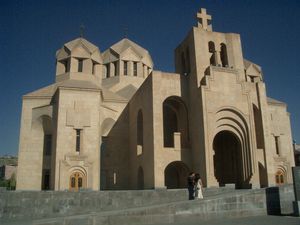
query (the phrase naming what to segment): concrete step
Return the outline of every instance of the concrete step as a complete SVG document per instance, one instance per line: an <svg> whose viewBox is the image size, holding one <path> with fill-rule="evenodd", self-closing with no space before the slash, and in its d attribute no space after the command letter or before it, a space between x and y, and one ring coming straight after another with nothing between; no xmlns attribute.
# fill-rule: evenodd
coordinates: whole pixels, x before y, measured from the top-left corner
<svg viewBox="0 0 300 225"><path fill-rule="evenodd" d="M185 221L188 219L210 219L218 217L235 217L255 215L266 215L266 206L264 200L261 198L252 198L252 201L248 202L244 200L241 201L241 197L247 199L247 193L234 193L231 195L227 193L227 197L212 197L203 200L187 201L182 201L174 203L169 203L157 205L126 209L127 210L119 210L103 212L95 212L85 215L72 216L61 218L54 218L46 220L36 220L33 224L40 225L56 225L60 224L67 225L91 225L106 224L111 225L124 224L122 225L131 224L144 224L167 223L172 223L175 221Z"/></svg>
<svg viewBox="0 0 300 225"><path fill-rule="evenodd" d="M270 204L276 203L274 208L278 207L278 200L289 210L287 206L292 204L292 186L281 191L280 199L274 192L267 194L266 189L246 190L241 190L223 189L219 190L209 189L204 190L204 199L200 200L187 201L187 190L168 190L136 191L117 191L102 194L103 199L91 199L91 197L99 198L102 195L98 193L79 193L65 196L58 193L52 194L57 201L61 195L62 197L59 202L53 201L47 203L61 203L65 206L70 207L62 211L55 212L41 220L41 215L30 216L35 213L39 213L46 214L40 209L36 210L36 206L27 210L31 212L28 217L12 217L0 219L0 225L18 225L16 224L27 225L31 224L40 225L86 225L91 225L106 224L110 225L129 224L155 224L170 223L180 221L184 222L189 219L206 220L211 218L236 217L258 215L265 215L269 209ZM46 205L41 205L42 209L46 207L51 208L53 205L45 203ZM70 204L70 199L75 202L80 204ZM107 196L111 197L110 201L107 201ZM73 199L77 197L80 199Z"/></svg>
<svg viewBox="0 0 300 225"><path fill-rule="evenodd" d="M29 218L33 219L37 218L54 217L73 215L80 213L87 213L93 211L107 211L153 205L164 203L186 200L188 196L187 189L176 189L170 190L162 189L160 190L123 191L91 191L75 193L73 192L60 192L46 191L40 192L26 191L4 192L0 193L0 219L24 219ZM205 197L218 195L234 191L234 189L228 188L211 188L207 189L204 189L204 195Z"/></svg>

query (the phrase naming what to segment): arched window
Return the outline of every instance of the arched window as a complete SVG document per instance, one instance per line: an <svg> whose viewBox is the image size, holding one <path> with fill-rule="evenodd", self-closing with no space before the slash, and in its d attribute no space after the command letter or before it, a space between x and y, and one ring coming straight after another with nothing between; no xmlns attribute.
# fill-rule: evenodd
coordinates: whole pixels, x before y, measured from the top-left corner
<svg viewBox="0 0 300 225"><path fill-rule="evenodd" d="M275 181L277 185L281 185L285 183L284 174L284 170L283 172L280 168L279 171L278 169L275 175Z"/></svg>
<svg viewBox="0 0 300 225"><path fill-rule="evenodd" d="M164 143L164 147L174 147L174 135L175 131L180 133L181 146L184 147L188 147L189 145L188 130L188 115L186 106L183 101L180 97L170 96L172 97L167 98L163 103L163 121Z"/></svg>
<svg viewBox="0 0 300 225"><path fill-rule="evenodd" d="M228 67L228 61L227 48L225 44L223 43L221 43L221 50L220 55L221 57L222 67Z"/></svg>
<svg viewBox="0 0 300 225"><path fill-rule="evenodd" d="M139 110L137 118L137 145L143 146L143 115L141 110Z"/></svg>
<svg viewBox="0 0 300 225"><path fill-rule="evenodd" d="M215 50L215 46L214 42L210 41L208 44L209 53L211 53L210 60L210 65L216 66L216 61L215 56L216 52Z"/></svg>

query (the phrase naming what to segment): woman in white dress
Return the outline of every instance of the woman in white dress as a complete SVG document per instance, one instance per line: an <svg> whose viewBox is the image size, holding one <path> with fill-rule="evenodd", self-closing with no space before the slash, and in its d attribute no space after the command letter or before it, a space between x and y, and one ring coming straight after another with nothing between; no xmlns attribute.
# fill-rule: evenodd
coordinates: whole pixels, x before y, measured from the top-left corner
<svg viewBox="0 0 300 225"><path fill-rule="evenodd" d="M201 175L197 173L196 175L195 173L195 199L203 199L202 188L202 182L200 176Z"/></svg>

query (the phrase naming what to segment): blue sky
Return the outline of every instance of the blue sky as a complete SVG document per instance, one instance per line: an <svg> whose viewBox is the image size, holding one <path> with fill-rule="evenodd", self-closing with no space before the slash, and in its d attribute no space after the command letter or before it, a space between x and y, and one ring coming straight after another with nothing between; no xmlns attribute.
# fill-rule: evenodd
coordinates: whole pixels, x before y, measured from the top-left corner
<svg viewBox="0 0 300 225"><path fill-rule="evenodd" d="M124 28L128 28L128 37L148 50L152 56L156 70L169 71L174 71L174 50L196 22L196 13L200 7L206 8L213 18L213 31L230 32L241 34L244 57L262 66L268 95L269 96L288 103L288 110L291 114L292 130L294 139L300 144L300 56L300 0L294 0L209 0L205 1L195 0L122 0L75 0L65 1L12 0L8 1L0 1L0 73L1 79L0 86L1 90L0 101L1 108L0 113L0 155L7 154L17 154L18 150L22 95L53 83L55 76L55 51L65 43L78 37L80 23L86 27L84 37L99 47L101 52L124 37Z"/></svg>

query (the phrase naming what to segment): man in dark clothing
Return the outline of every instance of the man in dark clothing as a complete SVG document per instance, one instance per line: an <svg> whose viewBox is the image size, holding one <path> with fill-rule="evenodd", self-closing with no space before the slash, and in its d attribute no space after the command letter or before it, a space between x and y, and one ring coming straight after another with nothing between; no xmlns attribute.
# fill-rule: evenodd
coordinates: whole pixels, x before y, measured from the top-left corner
<svg viewBox="0 0 300 225"><path fill-rule="evenodd" d="M188 188L189 196L189 200L194 200L194 193L195 179L194 181L195 173L193 172L191 172L188 177L187 180Z"/></svg>

